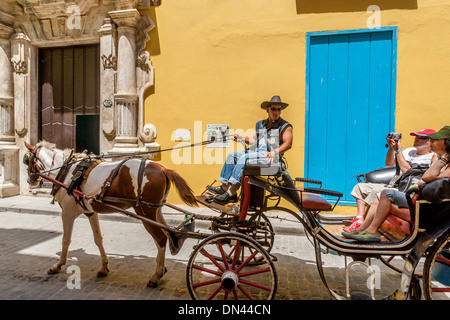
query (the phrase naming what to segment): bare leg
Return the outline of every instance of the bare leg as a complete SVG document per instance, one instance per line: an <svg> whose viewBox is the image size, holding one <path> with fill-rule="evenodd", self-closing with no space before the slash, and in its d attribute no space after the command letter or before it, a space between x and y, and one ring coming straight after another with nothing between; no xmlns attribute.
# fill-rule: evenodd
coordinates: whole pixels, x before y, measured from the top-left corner
<svg viewBox="0 0 450 320"><path fill-rule="evenodd" d="M367 214L363 222L360 227L360 228L356 229L360 232L364 231L365 230L369 227L373 220L376 214L379 203L378 197L375 197L372 203L367 212Z"/></svg>
<svg viewBox="0 0 450 320"><path fill-rule="evenodd" d="M356 199L357 209L357 216L362 217L362 220L364 220L366 215L367 209L367 205L364 201L360 199Z"/></svg>
<svg viewBox="0 0 450 320"><path fill-rule="evenodd" d="M373 234L379 234L378 230L386 219L391 211L392 205L391 201L388 199L384 191L380 194L380 199L377 211L375 216L372 222L368 228L367 226L367 231Z"/></svg>

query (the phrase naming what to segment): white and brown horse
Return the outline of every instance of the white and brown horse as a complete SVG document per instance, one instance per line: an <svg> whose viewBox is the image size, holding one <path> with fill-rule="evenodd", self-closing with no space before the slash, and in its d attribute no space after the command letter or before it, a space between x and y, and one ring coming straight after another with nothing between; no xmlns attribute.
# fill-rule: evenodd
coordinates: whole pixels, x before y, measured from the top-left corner
<svg viewBox="0 0 450 320"><path fill-rule="evenodd" d="M133 158L125 162L116 173L108 188L105 184L118 166L120 162L108 161L101 162L92 169L87 177L80 185L81 190L88 198L97 196L106 188L104 194L106 202L122 209L133 207L136 214L160 223L166 224L161 212L161 206L168 194L170 187L170 182L174 184L180 196L185 203L192 206L197 206L194 194L184 179L174 171L167 169L155 162L148 160L142 163L141 159ZM92 201L85 201L82 206L76 196L70 195L65 188L60 188L55 195L55 199L62 208L63 231L62 250L59 262L55 264L48 270L49 275L59 272L67 260L68 251L75 219L81 214L88 213L89 220L93 233L95 243L99 249L103 265L96 276L106 276L109 272L107 255L103 246L103 240L100 229L98 213L111 213L112 211ZM54 144L43 141L34 146L24 143L29 150L24 158L24 163L28 165L29 183L35 182L39 173L46 171L46 175L54 179L69 156L69 152L56 149ZM159 280L165 273L165 251L168 238L167 231L143 221L144 227L154 239L158 252L156 259L157 264L155 272L146 285L156 287ZM113 202L113 198L136 200L139 192L142 203L161 204L152 206L146 206L123 202ZM66 185L71 184L73 171L77 163L73 163L70 168L66 177L62 182ZM141 178L137 177L141 173Z"/></svg>

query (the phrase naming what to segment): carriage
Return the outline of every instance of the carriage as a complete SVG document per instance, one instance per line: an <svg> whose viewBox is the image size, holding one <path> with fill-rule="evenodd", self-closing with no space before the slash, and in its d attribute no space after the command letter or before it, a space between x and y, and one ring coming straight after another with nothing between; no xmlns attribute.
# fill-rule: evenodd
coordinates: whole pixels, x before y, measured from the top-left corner
<svg viewBox="0 0 450 320"><path fill-rule="evenodd" d="M278 279L275 262L277 258L270 253L276 236L270 220L274 213L283 212L301 224L313 244L318 272L323 283L334 299L373 299L375 295L348 291L346 296L339 294L328 287L322 261L322 254L330 252L352 258L354 262L346 266L347 274L353 263L361 263L371 268L365 261L368 257L379 259L388 266L403 274L399 289L389 295L387 299L421 299L419 279L423 279L423 293L426 299L433 299L435 293L448 291L450 268L449 249L450 227L450 183L448 178L408 190L407 197L410 209L394 209L382 228L387 240L379 243L363 243L343 238L336 231L343 221L324 214L334 210L343 193L321 188L321 181L302 178L293 178L279 165L275 171L266 170L267 164L247 163L244 168L239 202L233 205L221 206L211 201L212 195L206 191L196 198L183 179L175 173L151 162L147 158L134 155L118 161L106 161L96 156L85 156L79 161L71 156L63 156L60 150L40 144L33 146L27 145L29 151L23 160L28 166L30 182L35 182L39 177L50 181L55 185L54 194L63 210L64 233L66 233L65 215L69 216L67 225L71 225L78 214L87 214L92 222L95 237L99 230L97 212L117 212L139 219L153 237L158 248L157 269L149 284L154 287L165 272L164 253L167 240L172 254L177 254L186 239L197 239L198 243L194 247L187 265L186 280L189 293L193 299L275 299L278 287ZM174 184L185 202L190 205L201 204L219 213L214 215L204 215L196 214L166 202L170 181ZM166 225L161 215L161 206L168 206L185 214L186 219L177 226ZM57 273L65 262L71 230L68 237L63 239L63 249L59 263L50 268L49 273ZM100 238L95 238L102 257L102 268L97 275L102 276L108 274L108 261ZM210 232L195 231L195 222L200 220L211 221ZM401 257L405 260L402 268L392 262L394 257ZM319 187L297 186L298 183L319 185ZM416 270L419 263L424 263L423 272ZM134 186L128 194L124 192ZM132 207L136 213L128 211ZM350 284L347 276L347 289Z"/></svg>

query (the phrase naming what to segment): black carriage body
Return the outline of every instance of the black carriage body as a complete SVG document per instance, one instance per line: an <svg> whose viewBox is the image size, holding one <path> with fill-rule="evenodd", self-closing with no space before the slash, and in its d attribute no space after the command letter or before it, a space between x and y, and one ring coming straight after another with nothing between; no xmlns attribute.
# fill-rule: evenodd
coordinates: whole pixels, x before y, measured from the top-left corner
<svg viewBox="0 0 450 320"><path fill-rule="evenodd" d="M360 243L340 238L328 232L322 225L317 216L322 210L314 210L303 207L301 201L302 191L292 189L293 181L290 187L275 186L269 184L258 176L251 176L249 182L250 185L263 189L272 194L275 194L287 201L297 209L300 213L303 226L309 234L315 235L321 245L333 250L342 255L365 257L378 257L382 255L405 255L410 253L412 249L417 243L420 233L426 229L433 228L436 224L441 225L444 233L448 228L443 221L435 219L436 213L446 208L449 210L450 201L431 203L426 200L419 200L413 205L413 209L411 214L414 222L414 228L411 235L400 240L387 243ZM304 188L304 192L317 192L318 194L339 196L339 193L327 190L312 188ZM446 216L450 221L450 214ZM410 189L410 194L414 191Z"/></svg>

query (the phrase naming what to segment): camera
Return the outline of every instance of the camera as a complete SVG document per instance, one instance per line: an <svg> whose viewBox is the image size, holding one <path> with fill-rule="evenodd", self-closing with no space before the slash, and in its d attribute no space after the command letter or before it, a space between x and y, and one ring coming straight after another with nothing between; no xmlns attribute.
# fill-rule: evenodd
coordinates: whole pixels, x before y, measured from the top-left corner
<svg viewBox="0 0 450 320"><path fill-rule="evenodd" d="M391 139L395 141L399 141L402 137L402 134L400 133L390 132L389 134L388 132L387 138Z"/></svg>

